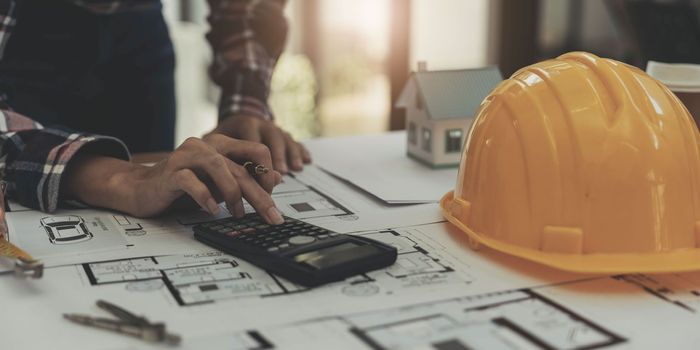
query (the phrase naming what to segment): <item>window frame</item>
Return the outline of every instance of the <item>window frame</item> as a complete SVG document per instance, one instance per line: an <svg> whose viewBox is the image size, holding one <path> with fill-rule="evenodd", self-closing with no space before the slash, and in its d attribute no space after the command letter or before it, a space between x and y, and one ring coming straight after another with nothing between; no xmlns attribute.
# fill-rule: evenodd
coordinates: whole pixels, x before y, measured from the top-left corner
<svg viewBox="0 0 700 350"><path fill-rule="evenodd" d="M432 132L433 130L424 126L421 131L421 149L426 152L428 153L432 153ZM427 138L426 140L426 136L427 134Z"/></svg>
<svg viewBox="0 0 700 350"><path fill-rule="evenodd" d="M464 139L463 140L464 134L464 130L460 128L453 128L451 129L446 129L445 132L445 153L448 154L458 153L462 151L462 147ZM459 131L460 135L459 134L459 139L458 146L456 150L451 150L450 147L452 145L450 141L454 139L450 137L450 132L454 132L452 131Z"/></svg>
<svg viewBox="0 0 700 350"><path fill-rule="evenodd" d="M407 126L408 132L408 139L409 143L413 145L417 145L417 141L418 137L417 136L417 132L416 123L413 121L409 121L408 128Z"/></svg>

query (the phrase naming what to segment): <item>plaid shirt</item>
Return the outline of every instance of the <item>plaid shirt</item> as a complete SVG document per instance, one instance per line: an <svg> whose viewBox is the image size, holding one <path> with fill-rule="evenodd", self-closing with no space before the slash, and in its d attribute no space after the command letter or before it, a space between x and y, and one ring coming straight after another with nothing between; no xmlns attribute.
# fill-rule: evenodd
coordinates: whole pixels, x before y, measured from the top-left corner
<svg viewBox="0 0 700 350"><path fill-rule="evenodd" d="M212 30L205 36L213 48L214 58L209 73L211 77L222 89L219 111L219 119L236 114L249 114L272 120L272 115L267 104L271 74L276 60L282 51L286 37L287 27L283 14L284 0L208 0L211 9L208 20ZM0 171L8 185L8 195L26 206L50 212L55 210L60 202L61 177L67 164L82 148L91 153L127 159L131 156L126 147L120 140L110 137L83 133L57 128L45 128L27 116L13 112L0 90ZM95 13L105 14L159 6L159 0L62 0L70 1ZM0 0L0 60L17 21L15 7L20 0Z"/></svg>

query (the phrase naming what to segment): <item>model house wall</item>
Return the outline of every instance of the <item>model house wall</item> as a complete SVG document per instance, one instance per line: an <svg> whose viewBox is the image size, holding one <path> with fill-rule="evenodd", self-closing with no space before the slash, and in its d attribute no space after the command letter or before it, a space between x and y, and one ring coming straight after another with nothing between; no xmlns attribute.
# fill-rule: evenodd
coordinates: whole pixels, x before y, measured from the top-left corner
<svg viewBox="0 0 700 350"><path fill-rule="evenodd" d="M444 71L432 71L420 70L412 75L395 105L406 108L407 156L432 167L449 167L458 165L465 140L481 101L503 80L497 67L487 67L479 69ZM419 64L423 69L425 64Z"/></svg>

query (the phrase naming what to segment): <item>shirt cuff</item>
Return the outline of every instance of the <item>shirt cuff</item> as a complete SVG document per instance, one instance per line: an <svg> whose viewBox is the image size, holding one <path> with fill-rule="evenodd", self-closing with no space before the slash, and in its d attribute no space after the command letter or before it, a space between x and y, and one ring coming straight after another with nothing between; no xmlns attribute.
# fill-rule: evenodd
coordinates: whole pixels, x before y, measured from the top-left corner
<svg viewBox="0 0 700 350"><path fill-rule="evenodd" d="M242 114L260 117L267 120L272 120L273 116L267 103L267 99L269 94L269 80L262 76L261 72L256 72L244 70L234 75L231 84L226 84L223 89L219 106L219 121L229 116Z"/></svg>
<svg viewBox="0 0 700 350"><path fill-rule="evenodd" d="M70 135L62 142L49 149L47 153L41 154L30 152L25 152L12 162L6 170L6 177L10 186L7 191L23 205L32 208L36 208L46 212L53 212L63 200L60 196L63 176L71 160L80 153L87 152L91 154L113 157L125 160L130 160L130 154L125 144L118 139L108 136L90 135L74 133Z"/></svg>

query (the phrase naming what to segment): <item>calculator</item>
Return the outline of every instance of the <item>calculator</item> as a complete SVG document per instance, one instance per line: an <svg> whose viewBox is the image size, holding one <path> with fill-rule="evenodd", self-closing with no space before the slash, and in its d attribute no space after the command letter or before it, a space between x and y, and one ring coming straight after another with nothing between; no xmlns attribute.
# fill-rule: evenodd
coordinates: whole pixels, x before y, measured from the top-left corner
<svg viewBox="0 0 700 350"><path fill-rule="evenodd" d="M252 213L238 219L231 217L193 226L194 235L196 239L212 247L240 258L300 285L310 287L345 279L351 276L386 267L396 262L397 252L396 248L378 241L364 237L338 233L288 217L284 217L284 223L279 225L269 225L258 214Z"/></svg>

